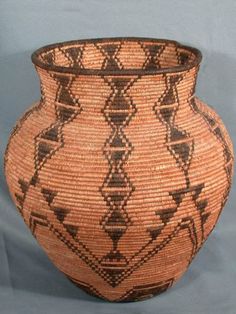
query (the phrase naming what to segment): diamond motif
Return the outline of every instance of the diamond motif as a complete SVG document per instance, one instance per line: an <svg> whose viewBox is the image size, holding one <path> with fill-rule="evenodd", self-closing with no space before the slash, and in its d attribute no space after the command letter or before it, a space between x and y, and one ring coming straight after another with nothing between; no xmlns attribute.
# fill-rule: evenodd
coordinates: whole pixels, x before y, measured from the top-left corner
<svg viewBox="0 0 236 314"><path fill-rule="evenodd" d="M105 81L111 87L111 93L102 111L106 120L112 129L112 133L106 141L104 145L104 152L109 164L109 170L101 188L101 193L108 207L108 212L102 218L101 225L112 241L112 250L101 259L101 264L109 277L111 285L115 286L122 273L127 262L126 259L118 249L118 243L120 239L126 231L131 222L125 208L134 188L123 167L124 163L128 158L132 150L132 145L125 135L123 130L129 123L136 111L136 107L133 102L131 97L126 93L134 82L134 79L114 78Z"/></svg>
<svg viewBox="0 0 236 314"><path fill-rule="evenodd" d="M102 66L101 68L105 70L111 70L111 71L124 68L121 62L118 58L117 56L121 48L121 43L113 43L115 44L110 44L96 45L96 46L103 55L105 57L103 61Z"/></svg>
<svg viewBox="0 0 236 314"><path fill-rule="evenodd" d="M141 46L146 56L146 60L145 60L142 68L146 70L153 70L158 69L161 67L160 62L160 56L164 49L165 49L165 45L147 44L142 43Z"/></svg>
<svg viewBox="0 0 236 314"><path fill-rule="evenodd" d="M83 56L84 46L80 47L70 47L66 49L63 51L65 55L69 60L70 62L70 66L73 68L75 68L79 69L84 68L82 61Z"/></svg>

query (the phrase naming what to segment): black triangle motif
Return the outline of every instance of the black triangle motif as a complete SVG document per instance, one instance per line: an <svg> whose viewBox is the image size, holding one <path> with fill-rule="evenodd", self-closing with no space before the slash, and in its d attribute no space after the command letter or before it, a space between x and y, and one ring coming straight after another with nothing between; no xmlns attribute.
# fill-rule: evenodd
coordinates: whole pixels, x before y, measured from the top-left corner
<svg viewBox="0 0 236 314"><path fill-rule="evenodd" d="M156 214L159 215L163 223L166 224L173 216L176 211L176 207L172 207L174 208L168 208L163 211L164 210L160 211L157 211Z"/></svg>
<svg viewBox="0 0 236 314"><path fill-rule="evenodd" d="M58 108L58 115L61 121L61 122L65 122L69 120L75 113L75 110L71 108L59 107Z"/></svg>
<svg viewBox="0 0 236 314"><path fill-rule="evenodd" d="M112 44L106 44L102 46L103 51L104 51L111 57L113 57L118 47L118 45Z"/></svg>
<svg viewBox="0 0 236 314"><path fill-rule="evenodd" d="M108 229L110 228L105 228L106 231L112 240L114 245L116 243L117 243L122 236L125 231L126 230L116 228Z"/></svg>
<svg viewBox="0 0 236 314"><path fill-rule="evenodd" d="M102 259L102 264L105 263L113 261L122 262L123 262L125 266L127 262L127 261L125 257L121 254L119 250L113 250L111 251L105 255Z"/></svg>
<svg viewBox="0 0 236 314"><path fill-rule="evenodd" d="M71 224L64 224L66 223L63 224L69 234L74 238L76 238L78 231L79 227Z"/></svg>
<svg viewBox="0 0 236 314"><path fill-rule="evenodd" d="M204 184L201 184L197 185L194 189L193 200L197 200L200 194L201 193L204 186Z"/></svg>
<svg viewBox="0 0 236 314"><path fill-rule="evenodd" d="M46 64L52 65L54 62L54 56L53 52L50 52L46 54L43 56L43 59L48 63Z"/></svg>
<svg viewBox="0 0 236 314"><path fill-rule="evenodd" d="M125 112L121 113L116 113L113 112L109 113L109 115L111 122L117 126L119 126L123 124L124 124L124 123L127 118L129 114Z"/></svg>
<svg viewBox="0 0 236 314"><path fill-rule="evenodd" d="M107 62L106 65L105 69L108 70L113 70L111 71L119 69L119 67L115 59L111 58L110 58L105 61Z"/></svg>
<svg viewBox="0 0 236 314"><path fill-rule="evenodd" d="M182 201L184 194L188 191L182 190L184 191L178 191L170 192L169 194L171 195L177 206L179 206Z"/></svg>
<svg viewBox="0 0 236 314"><path fill-rule="evenodd" d="M174 94L173 89L174 88L170 87L165 95L161 101L161 104L166 105L168 105L172 104L176 102L176 99Z"/></svg>
<svg viewBox="0 0 236 314"><path fill-rule="evenodd" d="M162 108L164 109L160 109L160 112L162 116L165 121L165 122L170 123L170 120L173 114L173 111L175 111L171 108Z"/></svg>
<svg viewBox="0 0 236 314"><path fill-rule="evenodd" d="M119 66L115 57L115 54L117 50L118 46L118 45L111 44L109 45L104 45L100 48L104 51L105 51L107 55L104 61L103 66L102 68L108 70L115 70L119 69Z"/></svg>
<svg viewBox="0 0 236 314"><path fill-rule="evenodd" d="M20 195L17 193L15 193L15 196L17 201L20 206L22 206L24 201L24 197Z"/></svg>
<svg viewBox="0 0 236 314"><path fill-rule="evenodd" d="M122 142L122 138L120 137L118 133L116 133L110 145L112 147L125 147L125 143Z"/></svg>
<svg viewBox="0 0 236 314"><path fill-rule="evenodd" d="M187 63L188 63L189 57L190 56L186 53L182 52L179 54L179 61L181 65L183 65Z"/></svg>
<svg viewBox="0 0 236 314"><path fill-rule="evenodd" d="M207 200L204 200L197 202L197 207L200 212L203 212L208 204L208 201Z"/></svg>
<svg viewBox="0 0 236 314"><path fill-rule="evenodd" d="M161 45L150 45L145 47L149 52L149 54L145 68L146 69L150 70L154 69L158 69L160 67L157 59L156 58L159 52L162 47Z"/></svg>
<svg viewBox="0 0 236 314"><path fill-rule="evenodd" d="M154 228L149 228L148 231L149 232L152 239L153 240L155 240L161 232L162 228L163 227L158 227Z"/></svg>
<svg viewBox="0 0 236 314"><path fill-rule="evenodd" d="M59 220L62 224L66 216L69 212L69 210L64 208L57 207L53 207L52 209L54 212L58 220Z"/></svg>
<svg viewBox="0 0 236 314"><path fill-rule="evenodd" d="M59 95L58 101L61 103L73 106L75 104L73 99L69 91L64 87L63 86Z"/></svg>
<svg viewBox="0 0 236 314"><path fill-rule="evenodd" d="M171 76L169 79L169 81L173 88L173 84L174 85L180 82L183 78L183 76L181 75L173 75L175 76Z"/></svg>
<svg viewBox="0 0 236 314"><path fill-rule="evenodd" d="M20 186L22 193L25 194L27 192L29 185L27 182L22 179L19 179L18 182Z"/></svg>
<svg viewBox="0 0 236 314"><path fill-rule="evenodd" d="M203 226L205 224L207 220L210 215L210 213L203 213L202 216L202 220Z"/></svg>
<svg viewBox="0 0 236 314"><path fill-rule="evenodd" d="M123 78L115 77L117 78L112 78L112 83L113 83L115 88L120 95L125 89L125 86L127 89L127 85L130 83L131 79L127 78Z"/></svg>
<svg viewBox="0 0 236 314"><path fill-rule="evenodd" d="M50 145L47 143L43 142L39 142L38 147L38 152L37 157L39 162L42 162L45 158L45 157L49 155L54 148Z"/></svg>
<svg viewBox="0 0 236 314"><path fill-rule="evenodd" d="M38 173L36 171L30 181L30 184L34 186L36 186L36 185L39 181Z"/></svg>
<svg viewBox="0 0 236 314"><path fill-rule="evenodd" d="M41 139L42 138L53 141L58 141L59 139L59 130L58 126L55 126L53 127L45 132L45 133L41 135Z"/></svg>
<svg viewBox="0 0 236 314"><path fill-rule="evenodd" d="M114 226L112 225L126 226L126 222L125 219L119 210L114 210L111 214L107 220L106 225L110 225Z"/></svg>
<svg viewBox="0 0 236 314"><path fill-rule="evenodd" d="M71 86L72 82L72 81L69 77L61 75L54 74L54 79L56 79L59 84L59 88L57 97L57 101L63 104L69 105L73 106L73 105L77 104L77 101L73 99L72 95L69 90Z"/></svg>
<svg viewBox="0 0 236 314"><path fill-rule="evenodd" d="M190 150L190 146L186 143L181 143L177 144L171 145L171 149L176 153L174 154L177 154L182 161L186 164L189 158Z"/></svg>
<svg viewBox="0 0 236 314"><path fill-rule="evenodd" d="M115 151L111 152L111 160L115 162L122 160L123 156L124 156L125 152L124 150L119 150L121 151Z"/></svg>
<svg viewBox="0 0 236 314"><path fill-rule="evenodd" d="M83 54L83 48L79 47L70 47L65 50L68 54L71 59L73 63L72 66L75 68L81 68L83 67L81 62Z"/></svg>
<svg viewBox="0 0 236 314"><path fill-rule="evenodd" d="M54 199L54 198L57 194L58 193L49 189L42 188L41 191L43 195L43 196L47 202L49 206L50 206Z"/></svg>
<svg viewBox="0 0 236 314"><path fill-rule="evenodd" d="M129 103L128 103L123 94L122 95L120 91L119 93L116 94L114 98L112 103L111 103L109 107L110 109L119 110L128 110L130 107Z"/></svg>
<svg viewBox="0 0 236 314"><path fill-rule="evenodd" d="M184 139L187 137L186 133L179 130L175 127L172 127L171 129L171 133L170 137L171 141L176 141Z"/></svg>

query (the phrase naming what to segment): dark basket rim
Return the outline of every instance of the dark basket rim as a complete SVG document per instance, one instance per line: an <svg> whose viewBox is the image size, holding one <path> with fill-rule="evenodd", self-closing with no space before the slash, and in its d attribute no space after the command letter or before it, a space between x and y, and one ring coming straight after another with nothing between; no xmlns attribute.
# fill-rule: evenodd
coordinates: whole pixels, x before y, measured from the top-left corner
<svg viewBox="0 0 236 314"><path fill-rule="evenodd" d="M33 52L31 56L31 59L34 65L45 70L54 72L70 74L77 75L83 75L106 76L113 75L115 76L120 75L124 76L133 75L150 75L181 72L187 71L199 65L202 59L202 54L200 50L192 46L184 45L177 41L168 39L163 39L144 37L103 37L99 38L84 39L74 40L59 42L43 46ZM111 41L132 41L141 42L145 41L150 42L167 43L171 43L175 45L179 48L181 48L193 53L195 57L193 61L185 65L181 65L159 69L152 70L138 69L123 69L117 70L91 69L83 69L71 68L63 66L54 65L45 63L39 59L39 55L43 52L59 47L76 44L107 42Z"/></svg>

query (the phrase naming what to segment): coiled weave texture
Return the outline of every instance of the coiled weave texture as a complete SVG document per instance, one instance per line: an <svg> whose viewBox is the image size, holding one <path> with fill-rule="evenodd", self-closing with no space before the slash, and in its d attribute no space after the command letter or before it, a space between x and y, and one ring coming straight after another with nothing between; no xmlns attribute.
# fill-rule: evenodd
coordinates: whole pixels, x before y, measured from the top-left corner
<svg viewBox="0 0 236 314"><path fill-rule="evenodd" d="M233 153L232 144L223 123L217 114L194 95L196 78L201 58L199 50L181 45L173 41L138 38L113 38L109 39L84 40L52 45L40 49L33 54L32 59L40 76L42 99L32 106L18 122L11 135L5 155L5 173L12 197L25 221L54 264L76 284L88 292L111 301L123 301L140 300L165 291L182 275L216 224L229 192L233 171Z"/></svg>

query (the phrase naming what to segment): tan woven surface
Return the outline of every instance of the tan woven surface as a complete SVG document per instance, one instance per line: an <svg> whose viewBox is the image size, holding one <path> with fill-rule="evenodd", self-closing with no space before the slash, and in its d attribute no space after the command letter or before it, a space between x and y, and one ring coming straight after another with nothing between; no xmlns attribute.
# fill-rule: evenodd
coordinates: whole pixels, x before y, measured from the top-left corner
<svg viewBox="0 0 236 314"><path fill-rule="evenodd" d="M19 121L13 131L5 155L5 173L12 197L25 221L54 264L74 282L88 292L112 301L140 300L162 292L172 285L184 272L214 227L226 200L230 189L233 170L233 155L232 144L223 123L214 111L195 97L194 93L197 73L201 56L198 50L180 45L171 41L130 38L119 38L71 42L47 47L35 52L32 58L40 77L42 96L40 101L32 106Z"/></svg>

